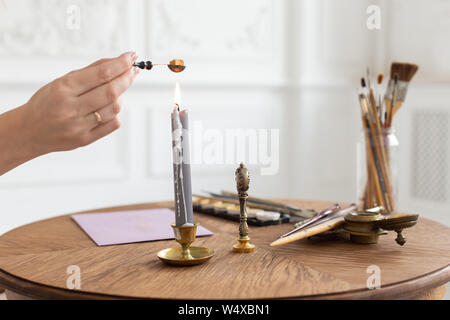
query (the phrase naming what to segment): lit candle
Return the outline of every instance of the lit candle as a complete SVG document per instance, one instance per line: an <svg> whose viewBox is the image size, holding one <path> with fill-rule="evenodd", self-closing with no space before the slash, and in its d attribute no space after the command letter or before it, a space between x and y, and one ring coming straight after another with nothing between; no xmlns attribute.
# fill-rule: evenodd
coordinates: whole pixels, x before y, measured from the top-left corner
<svg viewBox="0 0 450 320"><path fill-rule="evenodd" d="M174 108L171 115L172 125L172 140L173 162L174 184L175 214L175 222L177 226L186 225L193 225L193 220L192 191L191 182L190 157L188 117L188 113L187 110L180 111L181 107L181 98L179 85L177 81L175 88Z"/></svg>

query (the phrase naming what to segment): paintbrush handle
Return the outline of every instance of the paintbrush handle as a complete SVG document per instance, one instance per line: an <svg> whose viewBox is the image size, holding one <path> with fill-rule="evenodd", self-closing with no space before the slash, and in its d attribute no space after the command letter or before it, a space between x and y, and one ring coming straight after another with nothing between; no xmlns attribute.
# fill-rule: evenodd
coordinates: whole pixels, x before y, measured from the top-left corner
<svg viewBox="0 0 450 320"><path fill-rule="evenodd" d="M396 114L403 104L403 102L401 101L397 101L394 105L394 107L392 109L392 118L390 126L392 125L393 118L394 118Z"/></svg>
<svg viewBox="0 0 450 320"><path fill-rule="evenodd" d="M382 177L380 172L379 161L376 154L373 141L372 133L370 129L369 121L366 119L362 120L366 122L365 131L366 143L366 152L368 156L369 165L372 175L372 182L374 182L375 189L376 193L376 197L379 205L385 206L385 203L383 195L383 190L381 186L381 181Z"/></svg>
<svg viewBox="0 0 450 320"><path fill-rule="evenodd" d="M389 213L394 210L393 203L392 187L391 182L389 163L389 160L386 154L385 139L385 131L383 131L383 127L379 118L380 117L375 117L375 122L371 124L372 136L378 161L380 166L380 172L378 173L382 175L382 181L380 181L383 185L382 190L385 203L385 207ZM370 102L369 106L372 112L375 113L377 112L375 97L371 88L370 90L369 99ZM392 109L391 107L390 118L392 118Z"/></svg>
<svg viewBox="0 0 450 320"><path fill-rule="evenodd" d="M384 143L385 145L384 133L382 127L381 122L377 114L377 110L375 98L372 89L370 89L369 94L369 102L368 107L369 111L373 116L374 122L369 122L368 126L370 127L371 142L373 147L374 158L376 166L378 178L380 181L380 185L382 190L382 194L384 205L388 212L392 211L392 205L391 207L392 200L392 196L390 178L390 171L388 167L388 161L386 157Z"/></svg>
<svg viewBox="0 0 450 320"><path fill-rule="evenodd" d="M252 202L264 204L285 208L292 210L296 210L301 211L301 209L297 207L270 200L259 198L253 196L249 196L247 200L248 202ZM226 196L231 196L235 197L239 196L236 193L228 191L222 190L221 193Z"/></svg>
<svg viewBox="0 0 450 320"><path fill-rule="evenodd" d="M403 102L401 101L394 101L394 104L391 103L393 102L389 100L385 100L386 107L387 113L387 117L386 121L384 125L387 128L391 128L392 126L393 119L395 115L401 107L403 104Z"/></svg>

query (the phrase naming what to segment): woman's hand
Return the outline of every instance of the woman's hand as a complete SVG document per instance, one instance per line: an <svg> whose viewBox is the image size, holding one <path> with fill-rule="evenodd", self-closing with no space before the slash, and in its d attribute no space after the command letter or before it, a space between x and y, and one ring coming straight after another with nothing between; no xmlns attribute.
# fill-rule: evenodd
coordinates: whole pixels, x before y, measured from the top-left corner
<svg viewBox="0 0 450 320"><path fill-rule="evenodd" d="M128 52L116 58L100 60L80 70L73 71L57 79L38 90L25 105L0 115L0 175L17 166L38 156L55 151L71 150L91 143L105 136L119 128L120 124L117 115L120 111L122 104L120 96L130 87L140 69L131 67L138 56L133 52Z"/></svg>
<svg viewBox="0 0 450 320"><path fill-rule="evenodd" d="M137 57L135 53L130 52L113 59L106 59L98 61L84 69L73 71L55 80L37 91L29 101L23 106L24 126L28 132L28 136L32 137L34 151L38 153L43 154L55 151L70 150L87 145L105 136L119 128L120 124L117 115L120 111L122 106L121 97L122 93L128 89L138 72L139 68L131 68ZM94 112L98 112L100 124Z"/></svg>

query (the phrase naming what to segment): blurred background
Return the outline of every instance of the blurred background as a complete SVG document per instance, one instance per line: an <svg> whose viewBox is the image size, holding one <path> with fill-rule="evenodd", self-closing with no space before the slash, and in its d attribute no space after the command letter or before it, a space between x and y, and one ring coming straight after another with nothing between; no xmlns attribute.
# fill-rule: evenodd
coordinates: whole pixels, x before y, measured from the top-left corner
<svg viewBox="0 0 450 320"><path fill-rule="evenodd" d="M450 31L450 2L442 0L425 1L413 0L370 1L360 0L249 0L245 1L179 0L140 0L130 1L108 0L0 0L0 113L25 103L38 88L69 71L83 67L95 60L133 50L143 59L163 64L174 58L184 59L188 68L178 76L163 68L142 72L126 95L120 130L86 148L43 156L0 177L1 233L23 224L60 214L101 207L173 199L170 120L175 80L180 82L184 107L190 109L191 121L201 121L203 129L279 129L279 171L273 175L261 175L258 164L250 166L252 177L249 194L264 197L356 201L357 143L360 137L361 123L356 89L368 66L374 74L382 71L388 76L391 61L413 62L419 64L419 71L409 88L407 99L394 122L400 144L398 205L401 210L418 213L450 226L450 113L448 105L450 74L448 35ZM194 191L235 190L234 169L237 164L194 164L192 170ZM368 21L377 11L379 25L368 27Z"/></svg>

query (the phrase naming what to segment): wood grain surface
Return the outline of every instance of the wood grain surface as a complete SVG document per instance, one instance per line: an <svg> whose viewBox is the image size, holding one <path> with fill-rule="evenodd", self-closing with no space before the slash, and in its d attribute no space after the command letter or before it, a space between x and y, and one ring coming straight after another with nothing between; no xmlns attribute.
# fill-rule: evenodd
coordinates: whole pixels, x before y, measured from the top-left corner
<svg viewBox="0 0 450 320"><path fill-rule="evenodd" d="M422 218L415 227L404 231L408 241L402 248L394 242L395 234L381 236L378 244L370 245L355 244L341 238L329 239L306 239L278 247L269 247L270 242L293 227L289 224L263 227L250 227L249 234L256 249L255 253L239 254L231 251L238 235L238 223L196 213L196 220L216 234L210 237L203 237L196 240L194 245L212 247L217 253L209 262L198 266L184 267L169 266L162 263L155 255L159 250L178 245L171 240L98 247L77 225L68 215L32 223L13 230L0 237L0 286L11 292L33 298L106 298L207 299L238 299L295 298L389 299L418 298L431 295L434 289L442 291L442 286L450 280L450 229L438 223ZM66 289L67 268L72 264L81 268L81 290ZM381 268L381 289L367 290L368 268L372 264ZM100 212L173 206L171 201L94 210L89 212ZM329 206L332 202L284 200L284 202L304 208L322 209Z"/></svg>

